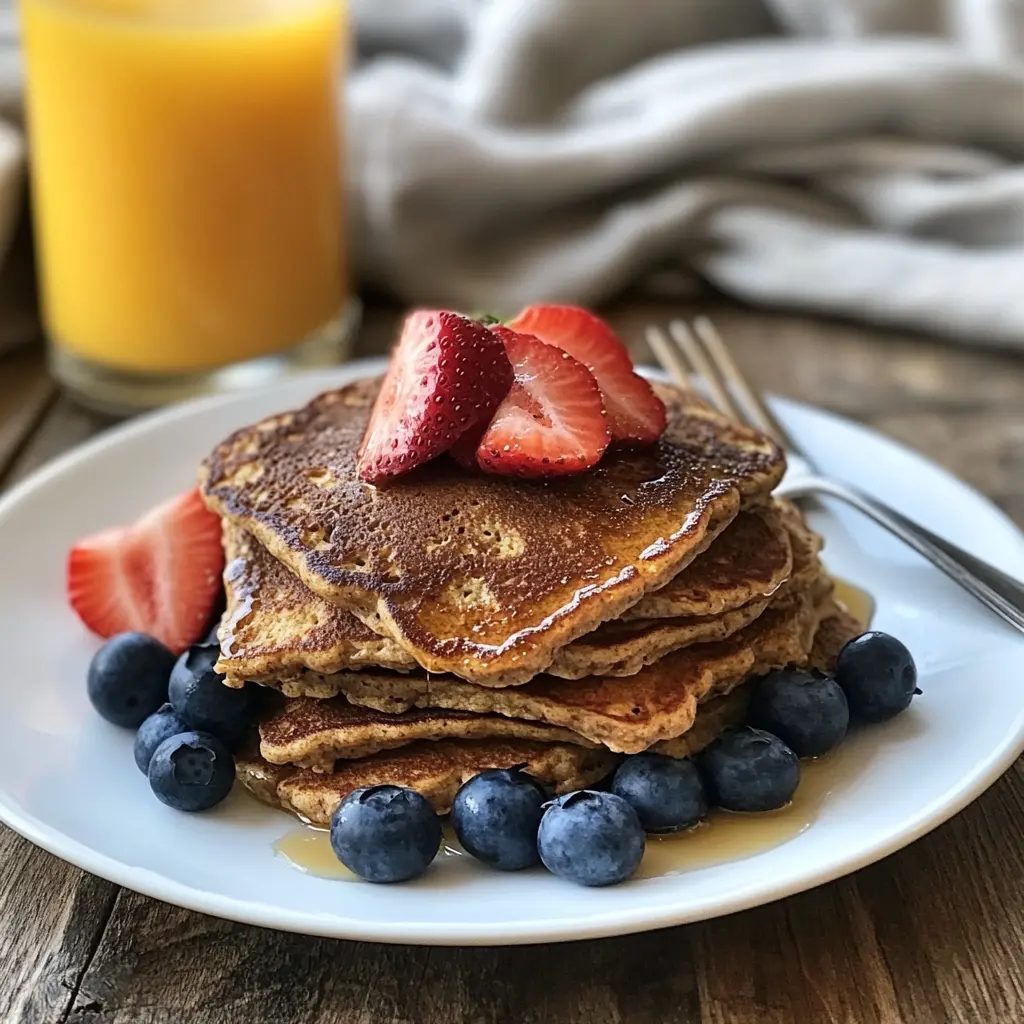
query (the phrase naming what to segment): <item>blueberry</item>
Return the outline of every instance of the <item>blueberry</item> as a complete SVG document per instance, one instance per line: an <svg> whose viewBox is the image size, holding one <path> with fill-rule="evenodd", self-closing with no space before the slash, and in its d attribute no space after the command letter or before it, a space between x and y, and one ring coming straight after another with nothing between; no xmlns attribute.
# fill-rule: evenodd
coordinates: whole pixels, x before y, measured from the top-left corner
<svg viewBox="0 0 1024 1024"><path fill-rule="evenodd" d="M251 687L235 688L225 685L224 678L213 669L221 653L216 645L203 644L193 646L178 659L170 675L169 698L173 707L194 729L214 734L230 745L234 745L244 738L249 728L254 713L254 699Z"/></svg>
<svg viewBox="0 0 1024 1024"><path fill-rule="evenodd" d="M89 666L87 677L87 689L90 700L101 716L114 724L135 729L167 700L168 680L175 663L175 655L158 640L143 633L129 632L113 636L96 652Z"/></svg>
<svg viewBox="0 0 1024 1024"><path fill-rule="evenodd" d="M221 802L231 790L235 776L233 758L227 746L217 737L207 733L190 731L175 735L163 741L156 749L149 763L148 776L151 788L159 800L177 810L193 812L208 809Z"/></svg>
<svg viewBox="0 0 1024 1024"><path fill-rule="evenodd" d="M906 710L915 694L921 693L916 687L917 677L916 665L910 652L899 640L883 632L872 631L850 640L839 654L835 671L836 680L845 692L852 713L869 722L882 722Z"/></svg>
<svg viewBox="0 0 1024 1024"><path fill-rule="evenodd" d="M703 780L692 762L652 753L642 753L625 760L616 771L611 784L611 791L628 802L635 810L645 831L649 833L665 833L679 831L695 824L706 816L708 808Z"/></svg>
<svg viewBox="0 0 1024 1024"><path fill-rule="evenodd" d="M769 673L755 684L749 712L750 723L779 737L800 757L814 757L824 754L839 744L846 735L849 722L849 708L843 691L833 679L813 671L791 668Z"/></svg>
<svg viewBox="0 0 1024 1024"><path fill-rule="evenodd" d="M735 811L759 812L780 808L791 800L800 780L800 765L796 754L778 737L762 730L747 726L726 732L703 752L700 762L712 801L718 806Z"/></svg>
<svg viewBox="0 0 1024 1024"><path fill-rule="evenodd" d="M159 709L144 720L137 730L134 747L134 756L136 764L143 773L147 774L151 758L157 747L165 740L171 737L191 730L191 726L174 710L169 703L165 703Z"/></svg>
<svg viewBox="0 0 1024 1024"><path fill-rule="evenodd" d="M414 790L392 785L378 785L355 790L340 804L331 817L330 840L335 854L346 867L367 881L385 883L405 881L421 875L437 856L442 837L440 821L427 799Z"/></svg>
<svg viewBox="0 0 1024 1024"><path fill-rule="evenodd" d="M547 805L538 833L538 848L541 859L546 868L557 876L588 886L604 886L624 881L635 872L643 856L645 845L644 831L637 813L629 803L613 793L583 790L562 796Z"/></svg>
<svg viewBox="0 0 1024 1024"><path fill-rule="evenodd" d="M541 863L537 848L537 833L547 795L537 780L517 768L489 770L475 776L459 789L451 808L451 822L461 844L471 855L500 870L515 871Z"/></svg>

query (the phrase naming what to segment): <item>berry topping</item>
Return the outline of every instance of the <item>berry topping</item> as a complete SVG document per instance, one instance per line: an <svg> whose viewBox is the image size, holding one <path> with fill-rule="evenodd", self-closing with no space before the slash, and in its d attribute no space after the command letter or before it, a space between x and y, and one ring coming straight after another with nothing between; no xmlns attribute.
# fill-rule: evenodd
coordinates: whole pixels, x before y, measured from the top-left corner
<svg viewBox="0 0 1024 1024"><path fill-rule="evenodd" d="M555 875L588 886L604 886L624 881L634 873L642 860L645 847L644 831L634 808L619 796L606 792L583 790L562 796L548 805L541 822L538 834L538 849L544 866Z"/></svg>
<svg viewBox="0 0 1024 1024"><path fill-rule="evenodd" d="M537 477L559 476L581 472L595 465L606 450L609 438L602 398L593 376L584 365L566 353L531 336L496 326L492 331L503 341L515 371L515 384L497 410L477 449L477 460L481 469L492 474Z"/></svg>
<svg viewBox="0 0 1024 1024"><path fill-rule="evenodd" d="M130 526L114 527L81 539L70 551L67 566L67 586L70 605L89 629L105 639L125 631L146 632L178 654L205 634L221 589L220 575L223 564L220 520L204 506L197 490L192 490L156 507Z"/></svg>
<svg viewBox="0 0 1024 1024"><path fill-rule="evenodd" d="M428 801L415 790L392 785L379 785L356 790L343 800L331 817L330 840L335 854L346 867L367 881L385 883L405 881L421 875L432 862L440 849L442 834L440 821Z"/></svg>
<svg viewBox="0 0 1024 1024"><path fill-rule="evenodd" d="M487 864L501 870L514 871L538 864L540 860L537 850L537 833L547 795L536 779L516 768L489 770L476 775L459 789L451 808L451 821L459 841L468 853Z"/></svg>
<svg viewBox="0 0 1024 1024"><path fill-rule="evenodd" d="M666 426L666 409L648 382L636 373L627 349L606 323L589 311L578 307L559 305L536 305L525 308L508 326L517 331L533 335L548 344L563 350L585 365L592 372L603 397L611 439L617 443L651 443L661 436Z"/></svg>
<svg viewBox="0 0 1024 1024"><path fill-rule="evenodd" d="M250 727L255 710L256 684L249 684L241 688L229 687L215 670L220 651L215 645L195 645L180 656L170 675L169 700L174 710L194 729L213 734L232 747L244 738Z"/></svg>
<svg viewBox="0 0 1024 1024"><path fill-rule="evenodd" d="M913 697L918 694L916 665L910 652L902 642L888 634L873 630L849 641L840 653L836 667L836 680L846 694L851 713L868 722L881 722L895 716L909 707Z"/></svg>
<svg viewBox="0 0 1024 1024"><path fill-rule="evenodd" d="M87 690L90 701L101 716L114 724L124 727L135 728L167 701L168 683L176 658L166 646L150 636L140 633L122 633L111 638L92 656L87 675Z"/></svg>
<svg viewBox="0 0 1024 1024"><path fill-rule="evenodd" d="M849 721L849 708L843 691L833 679L819 673L802 669L786 668L769 674L759 680L754 689L749 715L750 723L777 735L800 757L814 757L824 754L839 744L846 735Z"/></svg>
<svg viewBox="0 0 1024 1024"><path fill-rule="evenodd" d="M777 736L752 727L743 727L726 732L702 753L700 761L712 802L728 810L758 812L780 808L791 800L800 779L800 765L796 754Z"/></svg>
<svg viewBox="0 0 1024 1024"><path fill-rule="evenodd" d="M611 784L611 791L626 800L635 810L646 833L668 833L688 828L696 824L707 815L708 807L704 784L694 764L688 760L680 760L654 753L642 753L625 760L616 771Z"/></svg>
<svg viewBox="0 0 1024 1024"><path fill-rule="evenodd" d="M486 326L452 312L418 311L409 315L403 323L400 337L369 420L358 457L358 475L367 482L376 483L407 472L449 450L464 435L485 425L512 387L513 371L501 341Z"/></svg>
<svg viewBox="0 0 1024 1024"><path fill-rule="evenodd" d="M137 731L133 751L136 764L144 774L148 774L149 764L155 751L167 738L191 731L191 726L172 707L169 703L165 703L161 707L142 722Z"/></svg>
<svg viewBox="0 0 1024 1024"><path fill-rule="evenodd" d="M155 750L150 760L147 773L151 788L160 801L177 810L191 812L209 809L222 801L230 793L235 777L234 761L231 754L224 742L209 734L193 731L174 735L162 742Z"/></svg>

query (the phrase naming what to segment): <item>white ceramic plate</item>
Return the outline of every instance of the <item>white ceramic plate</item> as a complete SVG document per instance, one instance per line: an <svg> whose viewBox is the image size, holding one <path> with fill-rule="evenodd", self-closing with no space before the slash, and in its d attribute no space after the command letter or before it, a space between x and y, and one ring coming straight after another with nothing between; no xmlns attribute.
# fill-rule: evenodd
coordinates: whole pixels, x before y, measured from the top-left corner
<svg viewBox="0 0 1024 1024"><path fill-rule="evenodd" d="M464 858L446 858L415 884L390 887L332 881L300 873L274 852L273 843L294 825L237 789L217 810L199 815L178 814L155 801L131 757L132 735L100 720L87 702L83 677L96 644L66 607L63 575L66 550L76 537L127 520L192 483L199 459L227 433L264 415L300 404L317 392L368 372L363 363L253 393L180 406L112 431L51 464L0 501L0 616L4 646L0 682L0 818L35 843L80 867L137 891L196 910L254 924L329 936L398 942L450 944L522 943L612 935L692 921L746 908L811 887L875 861L929 831L978 796L1024 748L1023 640L913 555L861 518L823 513L814 523L827 536L829 569L871 591L877 602L876 626L902 638L916 655L923 694L903 717L854 734L826 767L828 790L809 828L770 850L711 866L650 878L603 890L581 889L539 871L513 875L488 872ZM779 402L781 418L827 469L883 496L899 509L1012 573L1024 577L1024 537L983 498L927 461L865 429L811 408Z"/></svg>

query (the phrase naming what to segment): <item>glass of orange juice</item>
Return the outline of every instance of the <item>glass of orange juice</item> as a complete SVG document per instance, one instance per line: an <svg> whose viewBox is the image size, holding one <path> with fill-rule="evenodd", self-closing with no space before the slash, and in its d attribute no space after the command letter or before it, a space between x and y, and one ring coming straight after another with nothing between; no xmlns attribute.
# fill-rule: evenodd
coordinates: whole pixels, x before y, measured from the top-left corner
<svg viewBox="0 0 1024 1024"><path fill-rule="evenodd" d="M120 413L187 396L248 385L300 367L335 362L344 356L358 313L345 283L340 104L345 31L343 0L19 0L26 69L33 200L44 317L53 372L66 388L89 405Z"/></svg>

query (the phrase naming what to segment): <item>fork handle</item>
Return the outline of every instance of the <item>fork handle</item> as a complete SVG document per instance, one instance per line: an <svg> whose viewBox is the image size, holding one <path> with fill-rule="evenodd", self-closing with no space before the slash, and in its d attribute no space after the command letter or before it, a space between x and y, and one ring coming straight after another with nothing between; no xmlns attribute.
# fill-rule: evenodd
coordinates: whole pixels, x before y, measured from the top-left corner
<svg viewBox="0 0 1024 1024"><path fill-rule="evenodd" d="M797 497L820 494L838 499L860 511L912 548L991 610L1020 631L1024 633L1024 584L991 565L938 536L872 496L841 482L818 476L809 476L793 481L791 485L779 487L779 493L789 497Z"/></svg>

